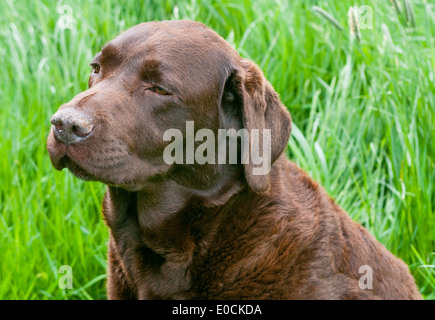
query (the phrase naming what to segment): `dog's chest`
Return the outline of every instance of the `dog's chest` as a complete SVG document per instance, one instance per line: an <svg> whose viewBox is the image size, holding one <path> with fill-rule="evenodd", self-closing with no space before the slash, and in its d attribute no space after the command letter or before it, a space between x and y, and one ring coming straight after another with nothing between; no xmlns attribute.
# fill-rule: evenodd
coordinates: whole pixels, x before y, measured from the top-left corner
<svg viewBox="0 0 435 320"><path fill-rule="evenodd" d="M118 198L112 194L105 197L103 204L103 214L111 232L111 242L112 260L108 262L119 266L118 270L119 276L126 285L127 289L140 299L156 298L160 299L189 298L189 292L191 285L190 267L194 250L186 243L179 246L165 246L153 239L153 235L146 234L139 224L136 202L134 196L130 195L120 203Z"/></svg>

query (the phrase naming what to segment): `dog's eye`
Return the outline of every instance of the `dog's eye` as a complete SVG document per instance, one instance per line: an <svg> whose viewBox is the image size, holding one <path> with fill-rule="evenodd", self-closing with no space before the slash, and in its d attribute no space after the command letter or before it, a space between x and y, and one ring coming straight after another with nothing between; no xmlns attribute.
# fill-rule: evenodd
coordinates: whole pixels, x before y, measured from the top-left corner
<svg viewBox="0 0 435 320"><path fill-rule="evenodd" d="M146 89L156 93L160 95L169 95L169 92L162 88L157 86L152 86L154 87L150 87Z"/></svg>
<svg viewBox="0 0 435 320"><path fill-rule="evenodd" d="M100 72L100 65L96 63L92 63L90 64L93 70L92 71L93 74L99 74Z"/></svg>

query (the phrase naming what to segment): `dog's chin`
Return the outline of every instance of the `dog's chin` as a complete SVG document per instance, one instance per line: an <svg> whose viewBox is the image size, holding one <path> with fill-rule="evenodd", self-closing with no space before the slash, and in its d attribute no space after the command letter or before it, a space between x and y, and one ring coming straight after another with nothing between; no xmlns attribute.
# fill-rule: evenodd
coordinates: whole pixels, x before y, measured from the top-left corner
<svg viewBox="0 0 435 320"><path fill-rule="evenodd" d="M82 167L72 160L69 156L66 155L62 158L61 158L58 165L61 169L66 168L75 176L80 179L87 181L101 181L97 177L91 174Z"/></svg>
<svg viewBox="0 0 435 320"><path fill-rule="evenodd" d="M126 184L121 181L116 182L108 180L90 173L67 155L66 155L60 159L58 163L58 170L61 170L65 168L69 170L74 176L82 180L87 181L96 181L101 182L109 186L124 189L130 192L134 192L143 189L143 184L132 181L128 181Z"/></svg>

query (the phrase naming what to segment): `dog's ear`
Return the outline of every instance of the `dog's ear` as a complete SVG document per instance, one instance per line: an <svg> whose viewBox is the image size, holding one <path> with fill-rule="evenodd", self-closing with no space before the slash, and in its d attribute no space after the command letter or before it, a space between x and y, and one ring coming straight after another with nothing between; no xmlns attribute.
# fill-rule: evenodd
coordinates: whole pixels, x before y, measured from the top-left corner
<svg viewBox="0 0 435 320"><path fill-rule="evenodd" d="M241 126L249 132L249 146L245 146L250 160L243 163L246 180L251 190L258 193L267 191L270 186L269 172L274 161L280 156L288 142L291 130L291 118L289 113L281 102L278 95L270 84L265 78L259 67L248 59L242 59L240 67L233 71L228 78L223 91L222 99L223 117L221 117L221 125L226 129L230 127L236 128ZM262 163L258 163L253 155L259 153L262 158Z"/></svg>

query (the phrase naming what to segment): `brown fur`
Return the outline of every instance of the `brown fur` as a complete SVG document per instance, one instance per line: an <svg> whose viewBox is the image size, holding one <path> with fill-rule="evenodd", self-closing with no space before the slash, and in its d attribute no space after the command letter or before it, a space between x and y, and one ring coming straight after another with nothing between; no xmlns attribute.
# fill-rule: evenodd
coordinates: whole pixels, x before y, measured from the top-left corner
<svg viewBox="0 0 435 320"><path fill-rule="evenodd" d="M200 23L189 21L166 21L141 24L128 30L106 45L93 62L101 65L101 72L91 75L88 88L59 109L79 110L93 119L93 135L77 144L65 145L50 132L48 139L48 150L54 166L61 171L65 166L81 179L102 181L108 185L103 204L103 214L110 231L107 286L109 299L422 299L407 266L388 251L360 225L352 221L321 187L285 157L283 152L290 135L291 119L277 94L254 63L240 57L234 49L214 32ZM257 176L252 174L253 164L202 165L196 164L165 164L162 158L164 148L170 143L161 139L166 129L177 128L184 132L187 120L195 121L195 129L208 128L216 132L220 128L272 129L271 160L273 164L269 175ZM358 268L368 264L373 270L373 289L360 289L358 282L361 276ZM158 94L148 89L155 85L164 88L169 94Z"/></svg>

